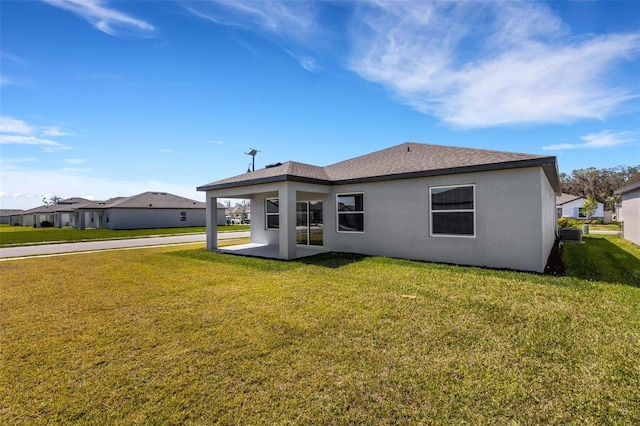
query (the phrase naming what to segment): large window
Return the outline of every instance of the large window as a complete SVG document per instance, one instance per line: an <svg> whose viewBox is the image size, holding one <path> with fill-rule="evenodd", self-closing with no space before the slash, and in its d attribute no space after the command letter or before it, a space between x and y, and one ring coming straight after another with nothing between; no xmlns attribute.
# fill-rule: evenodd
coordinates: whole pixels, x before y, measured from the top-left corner
<svg viewBox="0 0 640 426"><path fill-rule="evenodd" d="M475 189L474 185L466 185L462 186L454 186L432 187L430 189L431 229L431 234L438 236L458 236L471 237L475 236Z"/></svg>
<svg viewBox="0 0 640 426"><path fill-rule="evenodd" d="M337 194L337 201L338 232L364 232L364 209L363 194Z"/></svg>
<svg viewBox="0 0 640 426"><path fill-rule="evenodd" d="M266 199L266 206L265 210L266 214L266 229L279 229L279 199Z"/></svg>

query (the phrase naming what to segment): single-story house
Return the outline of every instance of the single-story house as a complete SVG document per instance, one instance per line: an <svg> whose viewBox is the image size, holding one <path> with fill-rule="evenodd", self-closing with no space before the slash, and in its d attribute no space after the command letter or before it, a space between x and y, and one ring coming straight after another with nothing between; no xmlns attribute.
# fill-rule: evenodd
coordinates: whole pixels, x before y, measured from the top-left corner
<svg viewBox="0 0 640 426"><path fill-rule="evenodd" d="M588 219L583 208L586 198L563 193L556 197L557 218L566 217L577 219ZM597 204L597 208L591 218L604 218L604 204L599 202Z"/></svg>
<svg viewBox="0 0 640 426"><path fill-rule="evenodd" d="M323 167L289 161L274 167L261 169L200 186L197 190L206 192L207 214L207 249L288 260L323 252L347 252L458 264L543 272L557 235L555 196L561 192L556 157L416 143L410 142ZM250 244L218 249L215 208L218 199L250 199L252 211Z"/></svg>
<svg viewBox="0 0 640 426"><path fill-rule="evenodd" d="M623 238L624 238L640 246L640 182L636 182L636 183L628 185L614 192L616 194L620 194L622 199L619 211L620 217L617 219L622 222Z"/></svg>
<svg viewBox="0 0 640 426"><path fill-rule="evenodd" d="M243 202L239 203L232 207L226 208L226 214L229 218L240 221L242 223L250 222L251 212L251 208L250 203Z"/></svg>
<svg viewBox="0 0 640 426"><path fill-rule="evenodd" d="M0 209L0 224L6 224L15 225L17 221L17 219L13 219L11 218L15 216L17 217L21 212L22 214L23 210L17 209Z"/></svg>
<svg viewBox="0 0 640 426"><path fill-rule="evenodd" d="M74 224L77 229L94 228L119 229L134 229L205 226L205 203L163 192L146 192L129 197L118 197L103 201L96 201L82 205L74 210ZM221 213L224 224L224 205L216 207L216 219L219 223Z"/></svg>
<svg viewBox="0 0 640 426"><path fill-rule="evenodd" d="M103 201L93 201L77 197L62 200L52 205L43 205L11 216L14 225L40 227L44 221L48 221L55 227L74 227L78 229L95 228L124 229L180 227L205 226L206 203L162 192L147 192L129 197L118 197ZM217 207L218 224L225 225L225 206L220 203Z"/></svg>
<svg viewBox="0 0 640 426"><path fill-rule="evenodd" d="M47 205L43 205L24 211L12 216L12 225L40 227L44 221L48 222L54 227L73 226L73 211L77 208L92 201L78 197L74 197L58 201L56 204Z"/></svg>

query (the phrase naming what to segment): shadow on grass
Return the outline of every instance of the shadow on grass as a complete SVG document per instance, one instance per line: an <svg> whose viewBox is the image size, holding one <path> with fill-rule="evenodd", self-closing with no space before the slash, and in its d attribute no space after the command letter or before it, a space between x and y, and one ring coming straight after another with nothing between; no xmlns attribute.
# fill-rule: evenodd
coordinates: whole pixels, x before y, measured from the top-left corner
<svg viewBox="0 0 640 426"><path fill-rule="evenodd" d="M583 236L584 244L572 243L566 243L563 247L563 259L566 275L583 279L594 280L640 287L640 258L616 244L606 237Z"/></svg>
<svg viewBox="0 0 640 426"><path fill-rule="evenodd" d="M251 256L239 255L224 253L210 252L204 249L195 249L191 250L184 250L167 253L167 255L177 256L190 259L211 262L222 262L254 269L274 271L285 271L297 269L306 265L310 265L334 269L340 268L350 264L359 262L369 257L364 255L345 253L326 253L289 261L274 259L268 259Z"/></svg>

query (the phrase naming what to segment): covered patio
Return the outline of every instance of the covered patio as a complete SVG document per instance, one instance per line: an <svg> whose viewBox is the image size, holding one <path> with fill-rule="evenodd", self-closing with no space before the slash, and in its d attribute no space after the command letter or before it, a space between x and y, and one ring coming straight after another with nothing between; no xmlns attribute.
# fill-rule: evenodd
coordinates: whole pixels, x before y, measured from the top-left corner
<svg viewBox="0 0 640 426"><path fill-rule="evenodd" d="M247 243L230 246L221 247L214 250L215 252L238 255L264 258L269 259L280 259L280 251L279 246L274 244ZM330 252L322 247L302 246L298 245L296 252L296 258L303 258Z"/></svg>

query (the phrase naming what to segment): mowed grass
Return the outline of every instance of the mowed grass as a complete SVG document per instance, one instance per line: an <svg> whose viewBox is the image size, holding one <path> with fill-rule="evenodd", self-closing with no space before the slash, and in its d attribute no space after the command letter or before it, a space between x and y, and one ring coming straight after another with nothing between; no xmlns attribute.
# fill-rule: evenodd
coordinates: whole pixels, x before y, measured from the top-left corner
<svg viewBox="0 0 640 426"><path fill-rule="evenodd" d="M153 229L117 230L103 229L91 229L79 230L72 228L39 228L4 225L0 227L0 247L27 244L39 244L48 243L81 241L105 239L117 239L132 238L162 235L173 235L191 233L206 233L206 227L161 228ZM227 225L218 227L218 232L227 232L249 230L249 225Z"/></svg>
<svg viewBox="0 0 640 426"><path fill-rule="evenodd" d="M563 261L567 275L574 276L580 278L626 284L640 287L640 247L615 235L583 235L583 244L571 243L564 243L563 248Z"/></svg>
<svg viewBox="0 0 640 426"><path fill-rule="evenodd" d="M284 262L210 253L197 246L181 246L0 262L0 328L0 424L341 424L640 424L640 288L597 281L421 263L393 259L330 254L301 261Z"/></svg>

